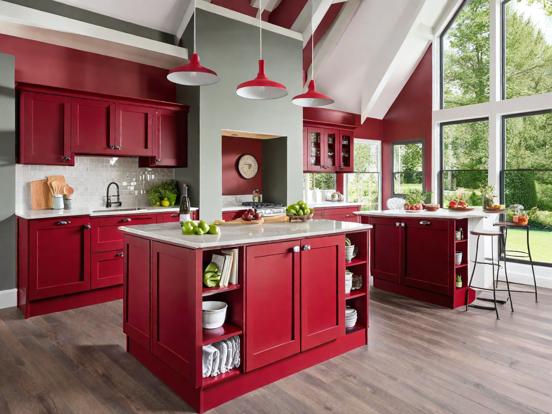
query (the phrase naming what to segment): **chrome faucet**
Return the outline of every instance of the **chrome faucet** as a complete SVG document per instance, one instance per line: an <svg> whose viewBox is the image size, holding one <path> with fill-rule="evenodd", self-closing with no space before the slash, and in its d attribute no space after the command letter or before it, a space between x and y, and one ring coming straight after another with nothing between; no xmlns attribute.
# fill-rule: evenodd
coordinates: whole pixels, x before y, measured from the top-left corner
<svg viewBox="0 0 552 414"><path fill-rule="evenodd" d="M106 208L116 207L120 207L122 206L122 202L120 200L120 190L119 186L116 182L112 182L108 184L106 192ZM115 185L116 189L116 194L114 195L110 195L110 189L112 185ZM115 197L116 201L112 201L112 197Z"/></svg>

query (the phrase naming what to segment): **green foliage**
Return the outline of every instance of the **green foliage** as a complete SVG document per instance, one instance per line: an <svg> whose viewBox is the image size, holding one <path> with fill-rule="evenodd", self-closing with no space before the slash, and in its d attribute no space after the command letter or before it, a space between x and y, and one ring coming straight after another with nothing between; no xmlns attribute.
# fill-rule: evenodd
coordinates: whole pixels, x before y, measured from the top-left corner
<svg viewBox="0 0 552 414"><path fill-rule="evenodd" d="M147 190L147 195L148 201L151 206L159 206L163 199L168 199L171 206L175 204L180 194L179 190L178 181L174 180L170 180L151 187Z"/></svg>
<svg viewBox="0 0 552 414"><path fill-rule="evenodd" d="M424 193L420 190L411 190L405 195L405 202L412 205L424 203L425 197Z"/></svg>
<svg viewBox="0 0 552 414"><path fill-rule="evenodd" d="M514 204L521 204L527 210L537 206L538 199L537 194L537 189L535 179L535 173L531 171L516 171L515 173L507 174L505 178L505 202L507 206Z"/></svg>

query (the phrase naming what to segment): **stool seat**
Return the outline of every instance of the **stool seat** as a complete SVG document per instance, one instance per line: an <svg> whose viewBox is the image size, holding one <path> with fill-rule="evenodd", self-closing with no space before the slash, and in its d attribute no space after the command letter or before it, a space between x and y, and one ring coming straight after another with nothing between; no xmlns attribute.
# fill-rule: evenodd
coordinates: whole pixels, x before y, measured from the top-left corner
<svg viewBox="0 0 552 414"><path fill-rule="evenodd" d="M508 228L522 228L522 229L530 227L529 226L529 224L522 225L509 221L499 221L493 224L493 225L497 227Z"/></svg>
<svg viewBox="0 0 552 414"><path fill-rule="evenodd" d="M476 236L486 236L499 237L503 234L501 232L493 229L482 229L476 230L478 229L470 231L472 232L469 233Z"/></svg>

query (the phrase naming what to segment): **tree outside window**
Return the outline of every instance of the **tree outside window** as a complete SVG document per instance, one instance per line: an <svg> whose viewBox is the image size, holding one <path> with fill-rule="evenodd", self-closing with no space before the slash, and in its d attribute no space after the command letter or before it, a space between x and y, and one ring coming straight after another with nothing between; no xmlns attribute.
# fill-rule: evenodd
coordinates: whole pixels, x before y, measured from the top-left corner
<svg viewBox="0 0 552 414"><path fill-rule="evenodd" d="M345 194L348 202L361 203L361 210L375 210L379 209L380 201L380 159L381 149L380 142L356 138L354 141L354 160L355 172L345 175Z"/></svg>
<svg viewBox="0 0 552 414"><path fill-rule="evenodd" d="M404 195L413 190L424 191L423 185L424 181L423 160L423 143L419 142L395 144L393 146L393 195Z"/></svg>

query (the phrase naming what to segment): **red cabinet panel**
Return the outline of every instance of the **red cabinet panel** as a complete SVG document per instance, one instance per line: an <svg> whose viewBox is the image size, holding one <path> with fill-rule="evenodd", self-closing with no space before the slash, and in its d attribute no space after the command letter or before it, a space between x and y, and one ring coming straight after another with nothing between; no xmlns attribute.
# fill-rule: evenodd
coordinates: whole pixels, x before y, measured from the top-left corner
<svg viewBox="0 0 552 414"><path fill-rule="evenodd" d="M115 130L115 103L110 101L95 99L71 98L71 134L72 152L80 154L105 155L114 154L114 148L116 144Z"/></svg>
<svg viewBox="0 0 552 414"><path fill-rule="evenodd" d="M95 252L119 250L123 249L123 236L118 228L122 226L126 226L148 224L155 224L157 220L155 215L139 214L141 215L122 216L96 217L92 218L92 251Z"/></svg>
<svg viewBox="0 0 552 414"><path fill-rule="evenodd" d="M303 128L304 150L304 172L354 172L354 139L352 131L335 128L310 125Z"/></svg>
<svg viewBox="0 0 552 414"><path fill-rule="evenodd" d="M344 324L345 294L344 287L345 283L344 279L345 267L344 249L345 243L344 236L307 239L302 241L301 266L301 350L304 351L335 339L345 333Z"/></svg>
<svg viewBox="0 0 552 414"><path fill-rule="evenodd" d="M123 276L124 254L123 250L116 251L97 253L92 253L91 268L91 288L94 289L123 284Z"/></svg>
<svg viewBox="0 0 552 414"><path fill-rule="evenodd" d="M125 237L124 278L124 288L123 327L124 333L144 347L150 350L150 306L151 302L150 259L150 241L134 237Z"/></svg>
<svg viewBox="0 0 552 414"><path fill-rule="evenodd" d="M68 217L70 218L38 220L31 221L29 227L29 299L34 300L84 291L90 288L90 234L88 217Z"/></svg>
<svg viewBox="0 0 552 414"><path fill-rule="evenodd" d="M450 250L449 240L454 229L448 229L454 221L420 219L402 220L405 224L404 231L404 272L403 281L405 285L419 288L439 293L448 294L454 279L451 273L453 266L452 260L455 255Z"/></svg>
<svg viewBox="0 0 552 414"><path fill-rule="evenodd" d="M19 162L25 164L62 165L74 165L74 160L70 146L70 106L68 98L58 95L22 91L20 95L20 121L19 144Z"/></svg>
<svg viewBox="0 0 552 414"><path fill-rule="evenodd" d="M152 280L152 329L151 348L154 355L191 379L195 371L195 345L198 341L200 331L195 316L198 311L195 306L196 300L195 294L201 290L201 271L201 251L183 248L161 243L152 242L151 250ZM196 266L189 265L196 262Z"/></svg>
<svg viewBox="0 0 552 414"><path fill-rule="evenodd" d="M115 148L118 154L124 156L154 156L153 147L153 130L154 112L153 108L149 107L131 104L116 103L116 143Z"/></svg>
<svg viewBox="0 0 552 414"><path fill-rule="evenodd" d="M156 215L157 223L178 222L179 220L179 214L178 212L174 212L172 213L164 213L158 214Z"/></svg>
<svg viewBox="0 0 552 414"><path fill-rule="evenodd" d="M245 370L250 371L298 353L300 349L300 258L299 241L285 242L246 247L246 266L247 270L246 295L246 301Z"/></svg>
<svg viewBox="0 0 552 414"><path fill-rule="evenodd" d="M390 218L370 218L370 222L373 226L372 233L371 254L372 260L371 264L374 277L397 283L400 282L402 272L403 238L402 227L400 227L400 219Z"/></svg>
<svg viewBox="0 0 552 414"><path fill-rule="evenodd" d="M154 133L154 156L147 158L143 158L139 161L141 166L154 167L187 167L187 111L168 110L158 110L155 112Z"/></svg>

